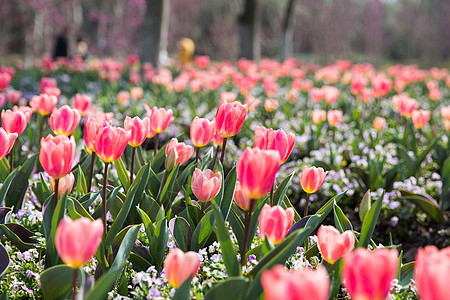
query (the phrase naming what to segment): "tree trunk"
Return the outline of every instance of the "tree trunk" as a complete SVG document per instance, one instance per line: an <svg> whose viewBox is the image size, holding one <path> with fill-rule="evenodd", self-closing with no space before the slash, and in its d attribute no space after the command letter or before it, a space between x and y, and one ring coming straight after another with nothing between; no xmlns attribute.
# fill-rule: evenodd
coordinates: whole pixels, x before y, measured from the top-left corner
<svg viewBox="0 0 450 300"><path fill-rule="evenodd" d="M141 62L150 62L155 67L159 67L159 55L162 47L168 44L160 40L167 38L168 8L169 10L169 0L146 0L147 6L144 24L142 28L141 57ZM166 34L163 33L165 30Z"/></svg>
<svg viewBox="0 0 450 300"><path fill-rule="evenodd" d="M296 0L289 0L285 13L283 21L282 33L283 41L282 39L281 56L282 61L289 57L292 57L293 53L293 47L294 31L293 29L295 17L295 6Z"/></svg>
<svg viewBox="0 0 450 300"><path fill-rule="evenodd" d="M260 21L261 17L260 6L257 0L246 0L244 6L244 10L242 14L238 17L239 28L240 50L240 56L245 58L255 60L259 60L261 54Z"/></svg>

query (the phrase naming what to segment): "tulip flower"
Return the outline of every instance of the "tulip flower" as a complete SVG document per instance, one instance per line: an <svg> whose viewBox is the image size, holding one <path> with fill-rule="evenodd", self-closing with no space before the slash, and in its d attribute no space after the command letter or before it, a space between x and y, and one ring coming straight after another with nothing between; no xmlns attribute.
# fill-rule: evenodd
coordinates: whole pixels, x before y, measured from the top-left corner
<svg viewBox="0 0 450 300"><path fill-rule="evenodd" d="M430 111L422 110L416 110L412 112L411 118L413 123L416 128L420 129L422 128L429 122L430 118Z"/></svg>
<svg viewBox="0 0 450 300"><path fill-rule="evenodd" d="M236 100L237 96L235 93L231 92L222 92L220 95L220 99L221 101L234 102Z"/></svg>
<svg viewBox="0 0 450 300"><path fill-rule="evenodd" d="M4 158L11 150L13 146L16 139L17 139L18 135L17 133L8 133L2 128L0 128L0 160Z"/></svg>
<svg viewBox="0 0 450 300"><path fill-rule="evenodd" d="M244 194L241 189L241 185L239 181L236 181L234 196L233 198L235 202L242 210L246 211L249 209L250 205L250 198L244 195Z"/></svg>
<svg viewBox="0 0 450 300"><path fill-rule="evenodd" d="M324 181L326 176L327 172L325 172L323 168L318 168L314 167L314 166L310 168L305 165L301 174L300 181L302 188L307 194L307 198L306 200L304 216L307 216L310 194L314 193L320 188Z"/></svg>
<svg viewBox="0 0 450 300"><path fill-rule="evenodd" d="M318 231L317 236L318 239L317 244L322 256L324 260L331 264L335 263L337 260L353 250L355 243L355 238L352 231L348 230L341 234L335 227L329 226L321 225Z"/></svg>
<svg viewBox="0 0 450 300"><path fill-rule="evenodd" d="M191 184L191 188L193 192L197 199L203 202L209 201L215 197L218 193L221 187L222 179L220 172L214 173L211 169L207 169L204 171L199 170L197 167L193 174Z"/></svg>
<svg viewBox="0 0 450 300"><path fill-rule="evenodd" d="M74 96L73 103L73 108L77 110L81 116L84 116L88 111L91 105L92 100L90 96L82 94L77 94Z"/></svg>
<svg viewBox="0 0 450 300"><path fill-rule="evenodd" d="M407 117L407 118L411 117L413 111L417 110L419 106L418 102L416 100L409 97L405 94L401 94L397 95L394 95L392 99L394 107L398 110L401 115Z"/></svg>
<svg viewBox="0 0 450 300"><path fill-rule="evenodd" d="M325 120L326 120L326 112L323 110L314 110L311 115L312 121L315 125L319 125L321 123Z"/></svg>
<svg viewBox="0 0 450 300"><path fill-rule="evenodd" d="M8 102L9 103L13 104L17 104L19 101L21 97L22 93L19 91L12 89L10 89L6 91L6 98Z"/></svg>
<svg viewBox="0 0 450 300"><path fill-rule="evenodd" d="M325 102L328 104L333 104L338 98L340 94L339 90L336 87L332 86L325 86L321 88L324 96Z"/></svg>
<svg viewBox="0 0 450 300"><path fill-rule="evenodd" d="M391 288L391 284L397 273L398 267L398 254L397 250L384 248L375 250L371 252L364 248L359 248L352 252L348 253L344 258L344 264L342 272L342 280L345 287L352 298L353 299L381 300L386 299Z"/></svg>
<svg viewBox="0 0 450 300"><path fill-rule="evenodd" d="M320 102L320 101L324 96L323 90L319 88L311 88L310 93L311 100L314 102Z"/></svg>
<svg viewBox="0 0 450 300"><path fill-rule="evenodd" d="M268 112L272 112L276 110L279 106L279 104L278 100L271 98L269 98L264 101L264 109Z"/></svg>
<svg viewBox="0 0 450 300"><path fill-rule="evenodd" d="M44 90L48 87L57 87L57 82L55 78L51 78L45 77L41 79L40 84L40 89L41 93L44 93Z"/></svg>
<svg viewBox="0 0 450 300"><path fill-rule="evenodd" d="M67 105L65 105L60 108L53 111L49 119L49 124L53 132L57 135L63 135L70 136L79 124L81 117L77 110L71 108Z"/></svg>
<svg viewBox="0 0 450 300"><path fill-rule="evenodd" d="M61 94L61 90L59 88L55 87L46 87L43 92L43 94L46 94L50 96L54 96L59 99L59 98Z"/></svg>
<svg viewBox="0 0 450 300"><path fill-rule="evenodd" d="M17 109L12 111L10 110L3 110L1 114L2 124L2 126L7 133L16 133L20 136L25 129L27 125L29 118L30 112L24 112L20 110Z"/></svg>
<svg viewBox="0 0 450 300"><path fill-rule="evenodd" d="M200 261L196 252L190 251L186 253L182 253L184 252L178 248L172 248L169 252L164 262L164 268L165 274L170 285L177 289L190 277L192 278L196 276L197 273L200 266Z"/></svg>
<svg viewBox="0 0 450 300"><path fill-rule="evenodd" d="M59 179L58 190L58 195L61 195L65 193L69 194L72 190L74 184L75 178L73 174L74 173L70 173L65 176ZM51 178L50 186L53 193L54 191L55 193L55 179Z"/></svg>
<svg viewBox="0 0 450 300"><path fill-rule="evenodd" d="M41 164L44 169L51 177L55 179L59 179L65 176L70 173L75 155L76 144L74 139L72 136L70 139L66 136L62 135L53 136L49 135L44 139L43 137L41 140L41 150L39 155L39 159Z"/></svg>
<svg viewBox="0 0 450 300"><path fill-rule="evenodd" d="M99 130L95 138L94 143L94 148L97 155L102 160L106 163L110 163L115 161L120 158L124 151L127 145L131 138L131 131L127 131L122 128L114 127L108 124Z"/></svg>
<svg viewBox="0 0 450 300"><path fill-rule="evenodd" d="M215 126L215 122L203 118L195 117L191 124L190 131L190 136L191 140L196 147L202 147L207 145L211 141L214 136L216 132Z"/></svg>
<svg viewBox="0 0 450 300"><path fill-rule="evenodd" d="M130 185L133 181L134 171L134 165L136 148L142 144L146 139L149 127L150 121L147 117L142 120L138 117L131 118L127 116L124 122L124 129L127 131L131 131L131 138L128 143L132 148L131 164L130 173Z"/></svg>
<svg viewBox="0 0 450 300"><path fill-rule="evenodd" d="M182 142L177 142L179 141L175 138L171 138L173 139L167 144L165 151L166 156L168 156L170 151L173 149L173 150L176 154L176 159L172 162L174 163L169 166L169 171L178 164L182 165L186 163L188 159L190 159L195 149L191 146L189 146Z"/></svg>
<svg viewBox="0 0 450 300"><path fill-rule="evenodd" d="M342 111L334 110L329 110L327 113L327 120L330 125L334 127L340 122L343 116L343 115Z"/></svg>
<svg viewBox="0 0 450 300"><path fill-rule="evenodd" d="M11 75L5 72L0 72L0 92L1 92L7 88L11 80Z"/></svg>
<svg viewBox="0 0 450 300"><path fill-rule="evenodd" d="M441 110L441 114L442 118L446 120L450 120L450 106L445 106L447 107L442 107Z"/></svg>
<svg viewBox="0 0 450 300"><path fill-rule="evenodd" d="M434 246L427 246L424 248L418 250L414 269L414 277L419 296L423 300L444 300L448 299L448 279L450 275L450 247L439 250Z"/></svg>
<svg viewBox="0 0 450 300"><path fill-rule="evenodd" d="M276 130L268 129L263 126L257 126L255 130L254 143L255 147L265 150L274 150L278 151L281 159L280 164L282 164L286 161L293 149L295 141L295 137L293 133L287 134L281 129Z"/></svg>
<svg viewBox="0 0 450 300"><path fill-rule="evenodd" d="M248 112L252 112L253 111L259 106L260 102L261 101L257 98L251 95L247 95L245 99L245 105L247 105L248 111Z"/></svg>
<svg viewBox="0 0 450 300"><path fill-rule="evenodd" d="M221 146L223 145L224 138L216 131L213 137L213 139L212 139L215 144L220 147Z"/></svg>
<svg viewBox="0 0 450 300"><path fill-rule="evenodd" d="M137 100L141 99L144 93L143 89L140 87L132 87L130 90L130 96L135 99Z"/></svg>
<svg viewBox="0 0 450 300"><path fill-rule="evenodd" d="M376 117L373 122L373 126L375 130L380 131L385 127L386 123L386 122L385 118L381 117Z"/></svg>
<svg viewBox="0 0 450 300"><path fill-rule="evenodd" d="M370 101L374 95L373 90L368 88L365 88L361 91L360 96L362 101L366 103L370 102Z"/></svg>
<svg viewBox="0 0 450 300"><path fill-rule="evenodd" d="M290 207L285 210L280 206L276 205L277 206L272 207L267 204L265 204L259 216L260 236L269 240L275 245L279 243L284 239L288 232L292 224L294 217L294 211L292 207Z"/></svg>
<svg viewBox="0 0 450 300"><path fill-rule="evenodd" d="M301 269L288 272L286 271L284 266L280 265L276 265L271 269L263 272L261 278L261 283L264 290L264 300L327 300L330 287L330 280L326 269L321 267L316 271L305 269Z"/></svg>
<svg viewBox="0 0 450 300"><path fill-rule="evenodd" d="M30 105L32 107L33 111L37 111L40 115L45 116L49 114L53 111L56 106L58 99L56 96L44 94L42 94L38 96L33 96L31 100Z"/></svg>
<svg viewBox="0 0 450 300"><path fill-rule="evenodd" d="M120 104L124 104L129 101L130 96L129 92L125 91L120 91L117 96L118 103Z"/></svg>
<svg viewBox="0 0 450 300"><path fill-rule="evenodd" d="M159 133L165 131L168 126L172 123L174 119L172 109L167 110L162 108L153 107L151 110L147 104L145 104L144 107L147 112L147 115L150 120L149 134L151 132L155 137L155 142L154 155L156 155L158 148L159 137Z"/></svg>

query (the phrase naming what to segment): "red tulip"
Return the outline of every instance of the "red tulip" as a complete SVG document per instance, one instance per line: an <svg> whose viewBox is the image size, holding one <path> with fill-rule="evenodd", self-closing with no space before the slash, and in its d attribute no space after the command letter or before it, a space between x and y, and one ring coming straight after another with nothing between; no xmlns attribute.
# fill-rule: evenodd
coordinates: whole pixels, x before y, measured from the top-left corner
<svg viewBox="0 0 450 300"><path fill-rule="evenodd" d="M49 119L49 124L53 132L57 135L63 135L70 136L79 124L81 117L77 110L71 108L67 105L65 105L60 108L53 111Z"/></svg>
<svg viewBox="0 0 450 300"><path fill-rule="evenodd" d="M72 190L74 184L75 178L73 174L74 173L70 173L65 176L59 179L58 186L58 195L63 195L66 191L68 195ZM50 182L51 191L54 192L55 190L55 179L51 177L51 184Z"/></svg>
<svg viewBox="0 0 450 300"><path fill-rule="evenodd" d="M105 163L109 163L118 160L123 153L128 143L131 138L131 131L127 131L122 128L115 127L108 125L99 130L95 138L94 143L94 148L96 153L98 157L104 161Z"/></svg>
<svg viewBox="0 0 450 300"><path fill-rule="evenodd" d="M325 268L320 268L316 271L305 269L301 269L288 272L286 271L284 266L280 265L276 265L270 270L264 271L261 277L261 283L264 290L264 300L326 300L328 297L330 286L330 282L328 274Z"/></svg>
<svg viewBox="0 0 450 300"><path fill-rule="evenodd" d="M164 262L164 266L165 274L169 283L175 288L179 288L183 282L187 280L190 276L195 277L197 273L200 266L200 261L196 252L190 251L186 253L182 253L184 252L178 248L172 248L169 252Z"/></svg>
<svg viewBox="0 0 450 300"><path fill-rule="evenodd" d="M90 107L92 100L90 96L82 94L76 94L74 97L73 104L73 108L77 110L81 116L84 116L88 111Z"/></svg>
<svg viewBox="0 0 450 300"><path fill-rule="evenodd" d="M285 210L280 206L276 205L277 206L272 207L267 204L265 204L259 216L260 236L263 238L267 238L275 245L279 243L284 239L288 232L292 224L294 217L294 211L292 207L290 207Z"/></svg>
<svg viewBox="0 0 450 300"><path fill-rule="evenodd" d="M398 267L398 254L397 250L384 248L375 250L371 252L364 248L359 248L352 252L348 253L344 258L344 264L342 272L342 280L352 299L377 300L381 300L386 299L391 288L391 284L397 273Z"/></svg>
<svg viewBox="0 0 450 300"><path fill-rule="evenodd" d="M304 166L300 179L300 182L303 189L306 193L310 194L315 192L320 188L324 181L327 173L321 168L312 167L310 168L306 166Z"/></svg>
<svg viewBox="0 0 450 300"><path fill-rule="evenodd" d="M439 250L434 246L427 246L424 248L417 251L414 273L414 277L419 296L423 300L444 300L448 299L448 280L450 276L450 247Z"/></svg>
<svg viewBox="0 0 450 300"><path fill-rule="evenodd" d="M237 177L241 184L241 190L246 196L252 199L257 199L262 197L270 191L274 183L275 177L280 165L280 157L278 151L272 150L262 150L258 148L252 149L248 147L240 157L237 163Z"/></svg>
<svg viewBox="0 0 450 300"><path fill-rule="evenodd" d="M74 139L72 136L70 139L66 136L62 135L58 135L54 137L48 134L47 138L41 138L41 148L39 158L41 164L44 169L49 175L55 179L58 179L70 173L75 155L76 144Z"/></svg>
<svg viewBox="0 0 450 300"><path fill-rule="evenodd" d="M2 128L0 128L0 160L4 158L11 150L18 135L17 133L8 133Z"/></svg>
<svg viewBox="0 0 450 300"><path fill-rule="evenodd" d="M3 128L5 129L7 133L17 133L19 136L24 131L27 125L29 117L29 113L25 113L17 109L12 111L10 110L3 110L1 114L2 124Z"/></svg>
<svg viewBox="0 0 450 300"><path fill-rule="evenodd" d="M49 114L53 111L56 106L58 99L56 96L44 94L42 94L38 96L33 96L31 100L30 105L33 110L38 112L42 115L44 116Z"/></svg>
<svg viewBox="0 0 450 300"><path fill-rule="evenodd" d="M72 221L72 219L66 216L60 222L56 231L55 238L55 246L63 262L73 269L77 269L90 261L95 254L101 242L103 231L103 225L101 220L91 221L90 219L83 217Z"/></svg>
<svg viewBox="0 0 450 300"><path fill-rule="evenodd" d="M234 194L234 198L233 198L235 202L241 209L245 211L249 210L250 206L250 198L249 198L246 196L244 194L241 189L241 185L239 181L236 181L235 191Z"/></svg>
<svg viewBox="0 0 450 300"><path fill-rule="evenodd" d="M329 110L327 113L327 119L329 124L334 127L335 126L340 122L343 116L343 115L342 111L334 110Z"/></svg>
<svg viewBox="0 0 450 300"><path fill-rule="evenodd" d="M171 109L167 110L163 108L152 107L154 108L150 109L146 103L144 106L147 112L147 115L150 120L150 130L156 134L158 134L166 130L167 127L173 122L174 118L172 115L173 114Z"/></svg>
<svg viewBox="0 0 450 300"><path fill-rule="evenodd" d="M275 150L279 153L281 160L280 164L282 164L286 161L290 154L294 146L295 141L295 137L293 133L287 134L281 129L276 130L268 129L263 126L257 126L255 130L254 143L255 147L265 150Z"/></svg>
<svg viewBox="0 0 450 300"><path fill-rule="evenodd" d="M175 138L171 138L173 139L167 144L165 151L166 156L168 156L172 149L173 152L176 156L174 160L170 163L169 169L172 168L178 164L182 165L187 162L188 159L190 159L195 149L191 146L189 146L182 142L177 142L179 141Z"/></svg>
<svg viewBox="0 0 450 300"><path fill-rule="evenodd" d="M191 184L191 188L193 192L197 199L203 202L209 201L215 197L218 193L221 187L222 179L220 172L214 173L211 169L207 169L204 171L199 170L197 167L193 174Z"/></svg>
<svg viewBox="0 0 450 300"><path fill-rule="evenodd" d="M203 118L195 117L191 124L190 131L190 136L191 140L196 147L202 147L206 145L211 141L214 136L216 132L215 126L215 122Z"/></svg>
<svg viewBox="0 0 450 300"><path fill-rule="evenodd" d="M345 255L353 250L355 242L355 238L351 230L348 230L341 234L335 227L322 225L319 229L317 235L318 240L317 244L322 256L328 263L332 264Z"/></svg>
<svg viewBox="0 0 450 300"><path fill-rule="evenodd" d="M424 127L429 121L430 119L430 111L422 110L416 110L412 112L411 118L413 123L415 127L419 129Z"/></svg>
<svg viewBox="0 0 450 300"><path fill-rule="evenodd" d="M242 126L247 114L247 110L246 105L242 105L237 101L230 103L223 101L219 105L216 115L215 120L216 129L219 134L226 138L236 135L240 130Z"/></svg>
<svg viewBox="0 0 450 300"><path fill-rule="evenodd" d="M124 124L124 129L127 131L131 131L131 138L129 142L127 143L132 147L137 147L141 145L145 140L147 136L150 121L147 117L142 120L138 117L131 118L127 116L125 119Z"/></svg>

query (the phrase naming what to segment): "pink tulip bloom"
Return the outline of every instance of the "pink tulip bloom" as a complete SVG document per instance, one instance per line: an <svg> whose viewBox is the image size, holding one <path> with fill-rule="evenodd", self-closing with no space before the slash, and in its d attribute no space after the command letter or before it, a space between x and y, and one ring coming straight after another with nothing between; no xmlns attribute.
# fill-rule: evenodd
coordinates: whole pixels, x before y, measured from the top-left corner
<svg viewBox="0 0 450 300"><path fill-rule="evenodd" d="M324 93L322 89L318 88L311 88L310 91L310 96L312 101L315 102L320 102L321 99L324 98Z"/></svg>
<svg viewBox="0 0 450 300"><path fill-rule="evenodd" d="M210 121L204 118L200 118L196 116L192 122L190 129L190 136L191 140L196 147L202 147L207 145L211 141L214 136L216 132L215 123L214 121Z"/></svg>
<svg viewBox="0 0 450 300"><path fill-rule="evenodd" d="M130 90L130 96L135 99L137 100L141 99L144 93L143 89L140 87L132 87Z"/></svg>
<svg viewBox="0 0 450 300"><path fill-rule="evenodd" d="M7 88L12 78L11 75L5 72L0 72L0 92L1 92Z"/></svg>
<svg viewBox="0 0 450 300"><path fill-rule="evenodd" d="M13 104L17 104L19 101L21 97L22 93L19 91L12 89L10 89L6 91L6 98L8 102L9 103Z"/></svg>
<svg viewBox="0 0 450 300"><path fill-rule="evenodd" d="M130 96L129 92L125 91L120 91L117 96L118 103L120 104L124 104L129 101Z"/></svg>
<svg viewBox="0 0 450 300"><path fill-rule="evenodd" d="M327 172L325 172L323 168L319 167L319 168L314 167L314 166L310 168L306 166L304 166L301 174L300 181L302 188L306 193L310 194L315 192L320 188L324 181L326 176Z"/></svg>
<svg viewBox="0 0 450 300"><path fill-rule="evenodd" d="M192 176L191 187L192 190L197 199L203 202L209 201L215 197L218 194L221 187L222 179L220 172L214 173L211 169L207 169L204 171L199 170L197 167Z"/></svg>
<svg viewBox="0 0 450 300"><path fill-rule="evenodd" d="M276 265L270 270L264 271L261 277L261 283L264 290L264 300L327 300L330 287L330 280L326 269L321 267L316 271L305 269L301 269L288 272L286 271L284 266L280 265Z"/></svg>
<svg viewBox="0 0 450 300"><path fill-rule="evenodd" d="M17 139L18 135L17 133L8 133L1 126L0 131L0 160L4 158L11 150L13 146L16 139Z"/></svg>
<svg viewBox="0 0 450 300"><path fill-rule="evenodd" d="M368 88L365 88L361 91L360 96L362 101L366 103L370 102L374 94L373 95L373 90Z"/></svg>
<svg viewBox="0 0 450 300"><path fill-rule="evenodd" d="M119 159L123 153L127 145L131 138L131 131L127 131L122 128L115 127L108 125L100 129L94 140L94 148L96 153L98 157L106 163L110 163Z"/></svg>
<svg viewBox="0 0 450 300"><path fill-rule="evenodd" d="M312 112L311 119L312 117L312 122L317 125L321 123L325 120L326 120L326 111L322 110L315 110Z"/></svg>
<svg viewBox="0 0 450 300"><path fill-rule="evenodd" d="M247 95L245 99L245 105L247 105L248 111L248 112L252 112L253 111L259 106L260 102L261 101L257 98L251 95Z"/></svg>
<svg viewBox="0 0 450 300"><path fill-rule="evenodd" d="M175 138L171 138L173 139L167 144L165 151L166 156L168 156L170 151L173 150L176 155L176 157L174 161L173 162L172 168L178 164L182 165L186 163L192 156L194 149L192 146L189 146L182 142L177 142L179 141Z"/></svg>
<svg viewBox="0 0 450 300"><path fill-rule="evenodd" d="M50 96L55 96L58 100L61 94L61 90L59 88L55 87L46 87L43 92L43 94L46 94Z"/></svg>
<svg viewBox="0 0 450 300"><path fill-rule="evenodd" d="M236 135L240 130L246 117L247 113L247 109L246 105L242 105L240 102L236 101L229 103L223 100L219 105L216 115L215 119L216 131L225 138L227 138Z"/></svg>
<svg viewBox="0 0 450 300"><path fill-rule="evenodd" d="M334 127L340 122L343 116L343 115L342 111L334 110L329 110L327 113L327 120L330 125Z"/></svg>
<svg viewBox="0 0 450 300"><path fill-rule="evenodd" d="M237 96L235 93L231 92L222 92L220 95L220 100L222 101L226 101L231 103L232 102L236 100Z"/></svg>
<svg viewBox="0 0 450 300"><path fill-rule="evenodd" d="M169 252L164 262L164 268L165 274L169 283L175 288L179 288L183 282L187 280L190 276L195 277L197 273L200 266L200 261L196 252L190 251L186 253L182 253L184 252L178 248L172 248Z"/></svg>
<svg viewBox="0 0 450 300"><path fill-rule="evenodd" d="M27 123L29 122L33 113L33 111L31 107L27 106L14 106L13 108L13 112L18 111L20 111L24 113L27 119Z"/></svg>
<svg viewBox="0 0 450 300"><path fill-rule="evenodd" d="M242 192L251 199L260 199L270 191L274 183L275 177L280 165L280 157L278 151L272 150L262 150L258 148L252 149L248 147L247 148L237 161L237 176L240 183Z"/></svg>
<svg viewBox="0 0 450 300"><path fill-rule="evenodd" d="M332 86L325 86L321 88L324 96L325 102L329 104L332 104L337 101L338 98L340 94L339 90L336 87Z"/></svg>
<svg viewBox="0 0 450 300"><path fill-rule="evenodd" d="M33 96L31 100L30 105L33 110L33 111L38 112L42 115L45 116L49 114L53 111L56 106L58 99L56 96L44 94L42 94L38 96Z"/></svg>
<svg viewBox="0 0 450 300"><path fill-rule="evenodd" d="M54 137L49 135L44 139L43 137L41 140L41 148L39 156L40 163L44 169L49 175L55 179L58 179L66 175L71 172L73 162L75 155L76 146L74 138L72 136L70 139L66 136L62 135L58 135Z"/></svg>
<svg viewBox="0 0 450 300"><path fill-rule="evenodd" d="M335 227L322 225L319 229L317 235L318 240L317 244L322 256L324 260L331 264L335 263L337 260L353 250L355 243L355 238L351 230L346 231L341 234Z"/></svg>
<svg viewBox="0 0 450 300"><path fill-rule="evenodd" d="M217 133L217 132L216 130L214 137L213 135L213 139L212 139L214 143L218 146L222 146L223 144L223 139L225 139L221 135Z"/></svg>
<svg viewBox="0 0 450 300"><path fill-rule="evenodd" d="M385 74L381 73L377 75L372 79L372 86L375 99L376 98L382 97L388 95L392 88L392 80L389 79Z"/></svg>
<svg viewBox="0 0 450 300"><path fill-rule="evenodd" d="M79 124L81 117L77 110L71 108L67 105L65 105L60 108L53 111L49 119L49 124L53 132L57 135L63 135L70 136Z"/></svg>
<svg viewBox="0 0 450 300"><path fill-rule="evenodd" d="M14 111L8 110L3 110L1 114L2 124L2 126L7 133L17 133L19 136L24 131L27 125L29 118L28 114L29 115L31 113L25 113L19 110L12 110Z"/></svg>
<svg viewBox="0 0 450 300"><path fill-rule="evenodd" d="M124 123L124 127L125 131L131 131L131 138L129 142L127 143L132 147L137 147L141 145L145 140L147 136L150 121L147 117L142 120L138 117L131 118L127 116L125 119Z"/></svg>
<svg viewBox="0 0 450 300"><path fill-rule="evenodd" d="M386 123L386 122L385 118L381 117L376 117L373 122L373 126L375 130L379 131L383 129L385 127Z"/></svg>
<svg viewBox="0 0 450 300"><path fill-rule="evenodd" d="M77 110L81 116L84 116L88 111L91 105L92 101L91 97L87 95L83 94L77 94L74 96L73 103L73 108Z"/></svg>
<svg viewBox="0 0 450 300"><path fill-rule="evenodd" d="M398 269L398 254L397 250L384 248L375 250L371 252L364 248L359 248L354 251L347 254L344 258L344 264L342 272L342 280L345 287L353 299L381 300L386 299L391 289L391 284L397 273Z"/></svg>
<svg viewBox="0 0 450 300"><path fill-rule="evenodd" d="M161 108L153 107L151 110L146 103L144 106L147 112L147 115L150 120L150 130L156 134L158 134L166 130L167 127L172 123L174 119L172 109L166 110L165 108Z"/></svg>
<svg viewBox="0 0 450 300"><path fill-rule="evenodd" d="M441 110L441 115L443 119L450 120L450 106L445 106L447 107L442 107Z"/></svg>
<svg viewBox="0 0 450 300"><path fill-rule="evenodd" d="M427 246L424 248L417 251L414 273L414 277L419 296L423 300L444 300L448 299L448 279L450 275L450 247L439 250L434 246Z"/></svg>
<svg viewBox="0 0 450 300"><path fill-rule="evenodd" d="M239 181L236 181L234 196L233 198L235 202L241 209L245 211L249 210L250 206L250 198L249 198L246 196L244 194L241 189L241 185Z"/></svg>
<svg viewBox="0 0 450 300"><path fill-rule="evenodd" d="M57 87L57 82L55 78L54 78L45 77L41 79L40 84L40 89L41 93L44 93L44 90L48 87Z"/></svg>
<svg viewBox="0 0 450 300"><path fill-rule="evenodd" d="M266 150L275 150L279 153L281 160L282 165L288 158L294 146L295 141L295 137L293 133L287 134L281 129L276 130L268 129L263 126L257 126L255 130L254 142L254 146L261 149Z"/></svg>
<svg viewBox="0 0 450 300"><path fill-rule="evenodd" d="M99 120L95 118L95 116L90 115L86 117L85 128L85 133L84 137L86 149L88 153L95 152L94 144L95 140L96 137L103 128L109 125L111 125L111 123L106 120Z"/></svg>
<svg viewBox="0 0 450 300"><path fill-rule="evenodd" d="M279 103L277 99L269 98L267 98L264 102L264 109L268 112L272 112L276 110L279 106Z"/></svg>
<svg viewBox="0 0 450 300"><path fill-rule="evenodd" d="M419 129L422 128L429 122L430 118L430 111L424 110L416 110L412 112L411 118L413 123L415 127Z"/></svg>
<svg viewBox="0 0 450 300"><path fill-rule="evenodd" d="M58 195L62 195L67 192L69 195L72 190L74 184L75 178L73 174L74 173L70 173L65 176L59 179L58 186ZM55 190L55 179L51 177L50 188L51 186L51 191L54 192Z"/></svg>
<svg viewBox="0 0 450 300"><path fill-rule="evenodd" d="M286 236L289 230L292 225L294 218L294 211L292 207L290 207L285 210L280 206L276 205L277 206L272 207L267 204L265 204L259 216L260 237L267 238L275 245L281 242Z"/></svg>
<svg viewBox="0 0 450 300"><path fill-rule="evenodd" d="M414 99L410 98L408 95L404 94L397 94L399 95L394 95L392 99L394 107L398 110L401 115L407 117L411 117L413 111L417 110L419 106L418 102Z"/></svg>
<svg viewBox="0 0 450 300"><path fill-rule="evenodd" d="M98 219L94 221L84 217L74 220L66 216L60 222L56 231L55 238L55 246L63 262L73 269L77 269L89 262L95 254L101 242L103 231L103 225L101 219Z"/></svg>

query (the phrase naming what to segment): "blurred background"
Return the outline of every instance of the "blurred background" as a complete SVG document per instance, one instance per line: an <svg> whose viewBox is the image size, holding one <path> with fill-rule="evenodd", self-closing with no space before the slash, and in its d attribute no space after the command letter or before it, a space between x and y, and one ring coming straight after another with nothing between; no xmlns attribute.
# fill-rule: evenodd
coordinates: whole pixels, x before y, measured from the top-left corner
<svg viewBox="0 0 450 300"><path fill-rule="evenodd" d="M282 59L290 56L322 63L341 58L370 62L378 65L389 62L414 63L426 66L447 64L450 59L450 1L446 0L142 0L3 0L0 12L0 57L17 54L29 61L53 50L56 36L68 28L69 54L76 52L77 39L82 39L88 44L90 54L119 58L138 53L144 61L156 62L156 57L162 53L176 54L178 41L188 36L195 42L195 55L208 55L215 60L235 60L240 57L255 59L266 57Z"/></svg>

